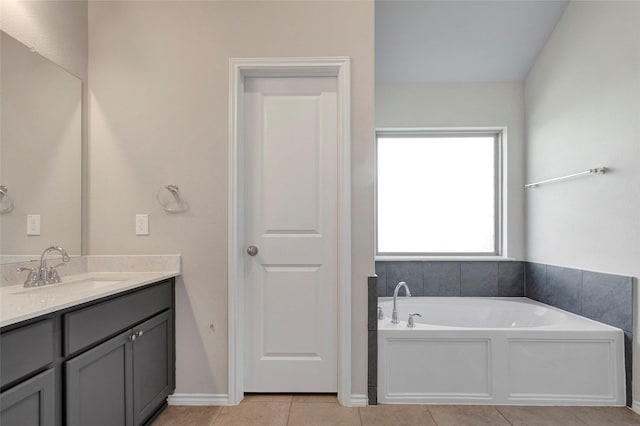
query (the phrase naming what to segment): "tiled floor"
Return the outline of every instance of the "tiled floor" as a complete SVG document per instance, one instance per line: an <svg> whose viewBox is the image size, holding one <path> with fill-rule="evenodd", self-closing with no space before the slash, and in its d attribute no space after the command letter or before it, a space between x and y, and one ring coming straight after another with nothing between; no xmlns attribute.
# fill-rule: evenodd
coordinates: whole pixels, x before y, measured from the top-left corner
<svg viewBox="0 0 640 426"><path fill-rule="evenodd" d="M560 426L586 425L593 426L613 426L640 425L640 417L627 408L607 407L533 407L511 406L415 405L385 405L357 408L343 407L338 404L335 396L327 395L247 395L240 405L229 407L201 407L171 406L166 409L153 424L153 426L216 426L221 425L244 426L335 426L463 426L467 425Z"/></svg>

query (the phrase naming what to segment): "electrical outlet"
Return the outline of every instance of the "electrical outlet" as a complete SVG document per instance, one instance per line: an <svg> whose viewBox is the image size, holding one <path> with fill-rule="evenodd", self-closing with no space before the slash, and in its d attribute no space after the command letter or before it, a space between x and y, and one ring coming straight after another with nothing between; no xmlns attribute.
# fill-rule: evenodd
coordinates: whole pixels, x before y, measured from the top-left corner
<svg viewBox="0 0 640 426"><path fill-rule="evenodd" d="M136 235L149 235L149 215L147 214L137 214L135 220L136 218Z"/></svg>
<svg viewBox="0 0 640 426"><path fill-rule="evenodd" d="M41 224L40 215L34 214L29 214L31 215L27 215L27 235L40 235Z"/></svg>

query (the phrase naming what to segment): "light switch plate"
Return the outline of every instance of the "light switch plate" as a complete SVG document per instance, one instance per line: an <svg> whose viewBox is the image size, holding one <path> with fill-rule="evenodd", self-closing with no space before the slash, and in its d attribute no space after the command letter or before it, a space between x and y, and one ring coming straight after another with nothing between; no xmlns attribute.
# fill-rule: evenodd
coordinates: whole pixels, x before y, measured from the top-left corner
<svg viewBox="0 0 640 426"><path fill-rule="evenodd" d="M136 217L136 235L149 235L149 215L147 214L137 214Z"/></svg>
<svg viewBox="0 0 640 426"><path fill-rule="evenodd" d="M41 218L39 214L30 214L28 215L27 216L27 235L40 235L41 223Z"/></svg>

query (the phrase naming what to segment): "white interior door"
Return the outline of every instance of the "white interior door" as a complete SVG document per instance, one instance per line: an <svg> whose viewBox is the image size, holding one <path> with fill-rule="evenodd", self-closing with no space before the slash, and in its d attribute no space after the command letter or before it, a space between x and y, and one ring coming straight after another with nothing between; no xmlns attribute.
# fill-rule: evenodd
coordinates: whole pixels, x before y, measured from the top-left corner
<svg viewBox="0 0 640 426"><path fill-rule="evenodd" d="M244 112L245 164L245 243L257 247L258 251L253 257L245 253L245 392L337 392L337 208L338 204L337 147L337 77L258 78L245 78Z"/></svg>

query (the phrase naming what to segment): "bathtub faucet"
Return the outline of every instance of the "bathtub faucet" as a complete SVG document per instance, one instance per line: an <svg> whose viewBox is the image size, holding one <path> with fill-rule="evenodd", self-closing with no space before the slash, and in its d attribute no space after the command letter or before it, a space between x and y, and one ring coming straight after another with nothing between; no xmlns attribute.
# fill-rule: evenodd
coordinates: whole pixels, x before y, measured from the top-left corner
<svg viewBox="0 0 640 426"><path fill-rule="evenodd" d="M398 324L400 322L398 316L397 305L397 301L398 293L401 287L405 287L405 291L406 297L411 297L411 294L406 282L399 282L395 288L393 295L393 302L392 321L390 321L394 324Z"/></svg>

